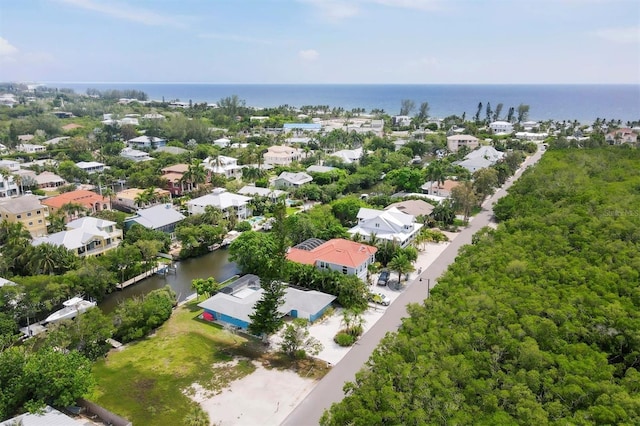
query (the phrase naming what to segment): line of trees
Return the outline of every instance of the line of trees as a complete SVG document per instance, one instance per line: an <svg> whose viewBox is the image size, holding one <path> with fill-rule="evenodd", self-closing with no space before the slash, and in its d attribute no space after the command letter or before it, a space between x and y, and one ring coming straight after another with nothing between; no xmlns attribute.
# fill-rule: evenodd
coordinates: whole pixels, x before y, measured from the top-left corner
<svg viewBox="0 0 640 426"><path fill-rule="evenodd" d="M354 381L345 386L346 397L323 415L322 425L419 424L634 424L640 423L640 338L640 311L638 307L640 200L636 193L640 180L640 151L612 148L592 150L560 150L546 153L535 169L523 175L496 207L496 214L504 223L496 230L486 228L474 236L473 245L466 246L423 305L409 305L409 317L404 319L398 332L385 337Z"/></svg>

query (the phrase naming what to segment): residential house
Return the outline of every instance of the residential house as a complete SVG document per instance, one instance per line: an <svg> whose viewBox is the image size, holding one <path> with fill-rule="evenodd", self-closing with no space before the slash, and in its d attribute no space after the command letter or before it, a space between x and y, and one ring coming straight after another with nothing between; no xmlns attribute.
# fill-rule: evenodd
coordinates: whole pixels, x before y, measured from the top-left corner
<svg viewBox="0 0 640 426"><path fill-rule="evenodd" d="M253 198L258 197L265 197L275 202L279 198L286 199L287 195L288 195L286 191L275 189L266 188L258 187L251 185L246 185L239 190L237 194L248 196Z"/></svg>
<svg viewBox="0 0 640 426"><path fill-rule="evenodd" d="M129 229L132 225L137 224L149 229L160 231L170 234L174 233L176 225L185 218L185 216L173 208L172 204L166 203L143 209L139 209L134 216L125 219L124 223L125 229Z"/></svg>
<svg viewBox="0 0 640 426"><path fill-rule="evenodd" d="M436 181L428 181L420 187L424 194L433 195L444 197L450 197L451 193L451 190L460 184L460 182L448 179L441 183Z"/></svg>
<svg viewBox="0 0 640 426"><path fill-rule="evenodd" d="M2 174L0 171L0 198L10 197L18 195L20 192L20 187L16 182L13 175L9 174Z"/></svg>
<svg viewBox="0 0 640 426"><path fill-rule="evenodd" d="M171 199L171 193L167 190L158 188L154 188L154 196L152 199L146 200L141 199L141 194L145 193L145 190L137 188L130 188L116 193L113 199L113 207L116 208L123 209L129 212L134 211L139 208L150 207L159 204L164 204L167 200Z"/></svg>
<svg viewBox="0 0 640 426"><path fill-rule="evenodd" d="M146 152L142 151L131 148L124 148L120 153L120 157L137 162L148 161L154 159Z"/></svg>
<svg viewBox="0 0 640 426"><path fill-rule="evenodd" d="M404 213L411 215L415 217L424 216L428 216L433 212L434 206L422 200L407 200L405 201L393 203L384 208L387 210L394 208Z"/></svg>
<svg viewBox="0 0 640 426"><path fill-rule="evenodd" d="M516 132L514 136L518 139L530 141L540 141L545 139L549 136L548 133L542 132L543 133L527 132Z"/></svg>
<svg viewBox="0 0 640 426"><path fill-rule="evenodd" d="M49 211L48 207L41 204L39 198L33 195L24 195L16 198L0 200L0 213L1 219L11 223L22 223L25 229L34 237L47 235L47 230Z"/></svg>
<svg viewBox="0 0 640 426"><path fill-rule="evenodd" d="M12 160L7 159L3 159L1 160L0 161L0 169L5 169L12 173L17 171L21 169L21 166L19 162Z"/></svg>
<svg viewBox="0 0 640 426"><path fill-rule="evenodd" d="M459 148L464 146L472 150L479 146L479 139L471 135L459 134L461 135L455 135L447 136L447 147L450 152L458 152Z"/></svg>
<svg viewBox="0 0 640 426"><path fill-rule="evenodd" d="M319 133L322 129L322 125L319 123L285 123L283 126L283 133L291 133L298 136L308 133Z"/></svg>
<svg viewBox="0 0 640 426"><path fill-rule="evenodd" d="M231 178L240 178L242 175L242 166L237 165L237 160L236 158L220 155L212 157L207 157L202 163L204 167L212 173L224 176L228 179Z"/></svg>
<svg viewBox="0 0 640 426"><path fill-rule="evenodd" d="M88 423L70 416L47 405L40 411L36 413L24 413L0 423L0 426L77 426Z"/></svg>
<svg viewBox="0 0 640 426"><path fill-rule="evenodd" d="M220 148L226 148L230 147L231 143L231 140L227 138L219 138L214 141L213 144L214 145Z"/></svg>
<svg viewBox="0 0 640 426"><path fill-rule="evenodd" d="M626 143L630 143L632 144L637 142L639 138L638 134L629 128L621 128L607 133L605 136L605 141L610 144L615 145Z"/></svg>
<svg viewBox="0 0 640 426"><path fill-rule="evenodd" d="M60 195L48 198L41 202L49 208L49 212L52 214L59 210L63 205L72 203L81 205L89 212L92 214L103 210L111 210L111 203L109 199L91 191L85 190L76 190L60 194ZM72 215L68 218L73 219L77 217L76 215Z"/></svg>
<svg viewBox="0 0 640 426"><path fill-rule="evenodd" d="M463 167L472 173L480 169L489 167L495 164L504 157L504 153L490 146L483 146L478 149L473 151L466 155L462 161L455 162L453 163Z"/></svg>
<svg viewBox="0 0 640 426"><path fill-rule="evenodd" d="M115 222L105 220L92 217L83 217L67 223L67 230L56 233L43 237L33 238L32 245L36 246L47 243L58 246L62 246L82 257L102 255L101 254L114 249L118 247L122 240L122 230L117 228Z"/></svg>
<svg viewBox="0 0 640 426"><path fill-rule="evenodd" d="M344 150L340 150L328 155L339 158L346 164L355 163L359 161L363 154L363 148L356 148L358 149Z"/></svg>
<svg viewBox="0 0 640 426"><path fill-rule="evenodd" d="M167 142L165 139L160 138L152 136L141 136L134 138L127 141L128 146L132 148L139 149L157 149L155 148L166 146Z"/></svg>
<svg viewBox="0 0 640 426"><path fill-rule="evenodd" d="M88 174L101 173L103 172L106 166L102 163L93 161L88 162L82 161L81 162L77 162L75 165Z"/></svg>
<svg viewBox="0 0 640 426"><path fill-rule="evenodd" d="M295 161L299 161L302 157L302 150L293 147L276 145L274 146L270 146L267 151L263 156L265 163L273 165L289 165Z"/></svg>
<svg viewBox="0 0 640 426"><path fill-rule="evenodd" d="M63 178L56 174L48 171L44 171L35 177L39 189L54 188L66 185L67 183Z"/></svg>
<svg viewBox="0 0 640 426"><path fill-rule="evenodd" d="M372 246L361 243L339 238L325 241L319 239L313 238L305 241L289 249L286 256L289 261L303 264L312 265L321 270L333 270L345 274L358 276L362 280L366 279L368 265L375 263L375 255L378 249Z"/></svg>
<svg viewBox="0 0 640 426"><path fill-rule="evenodd" d="M377 210L365 208L360 208L357 217L359 223L348 231L350 235L358 235L366 241L376 240L385 240L394 242L403 248L407 247L414 239L423 225L415 222L415 216L404 213L396 208L391 208L387 210Z"/></svg>
<svg viewBox="0 0 640 426"><path fill-rule="evenodd" d="M398 115L392 117L392 125L395 127L407 127L411 125L412 117L405 115Z"/></svg>
<svg viewBox="0 0 640 426"><path fill-rule="evenodd" d="M491 130L494 134L509 134L513 132L513 124L509 122L505 121L495 121L491 123L490 122L489 126Z"/></svg>
<svg viewBox="0 0 640 426"><path fill-rule="evenodd" d="M256 302L260 300L264 291L260 286L260 278L254 275L250 274L241 277L237 280L224 287L217 294L197 305L204 310L203 319L209 321L214 321L247 330L251 322L250 315L254 313ZM326 310L337 297L314 290L304 290L288 287L284 291L284 303L277 309L282 316L288 315L293 318L304 318L311 322L319 319Z"/></svg>
<svg viewBox="0 0 640 426"><path fill-rule="evenodd" d="M292 173L294 172L282 172L274 181L274 186L277 188L297 188L303 185L312 181L314 179L306 173L302 172Z"/></svg>
<svg viewBox="0 0 640 426"><path fill-rule="evenodd" d="M44 152L46 151L46 147L42 145L31 144L25 143L21 143L23 144L19 144L16 148L16 151L20 152L29 153L29 154L33 153Z"/></svg>
<svg viewBox="0 0 640 426"><path fill-rule="evenodd" d="M182 179L189 169L189 164L180 163L161 169L161 176L165 183L165 188L170 192L172 196L181 196L185 193L193 190L194 186L190 181ZM206 181L210 181L210 175L207 175Z"/></svg>
<svg viewBox="0 0 640 426"><path fill-rule="evenodd" d="M200 214L204 213L207 206L212 206L222 211L225 217L235 214L239 220L245 220L251 216L251 209L248 203L252 198L241 195L228 192L223 188L215 188L211 193L186 202L190 214Z"/></svg>
<svg viewBox="0 0 640 426"><path fill-rule="evenodd" d="M26 134L22 135L18 135L17 140L18 138L18 142L23 143L29 142L35 138L35 135L31 134Z"/></svg>

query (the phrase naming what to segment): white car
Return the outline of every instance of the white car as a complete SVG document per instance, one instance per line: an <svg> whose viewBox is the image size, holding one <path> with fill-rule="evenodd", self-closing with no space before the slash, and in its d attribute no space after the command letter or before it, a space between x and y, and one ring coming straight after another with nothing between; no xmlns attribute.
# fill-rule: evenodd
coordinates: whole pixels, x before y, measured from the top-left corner
<svg viewBox="0 0 640 426"><path fill-rule="evenodd" d="M379 293L372 293L371 296L371 301L378 304L385 306L389 306L391 302L390 298L382 293L377 292Z"/></svg>

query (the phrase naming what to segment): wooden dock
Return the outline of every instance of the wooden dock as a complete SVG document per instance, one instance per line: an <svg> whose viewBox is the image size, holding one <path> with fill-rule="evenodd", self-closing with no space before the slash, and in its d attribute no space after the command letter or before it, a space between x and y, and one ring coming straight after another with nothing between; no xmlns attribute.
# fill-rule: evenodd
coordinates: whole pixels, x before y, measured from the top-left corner
<svg viewBox="0 0 640 426"><path fill-rule="evenodd" d="M172 270L175 272L176 270L175 266L171 266L163 263L164 264L159 264L155 267L144 273L136 276L122 283L116 285L117 289L121 290L142 280L152 275L157 274L165 274Z"/></svg>

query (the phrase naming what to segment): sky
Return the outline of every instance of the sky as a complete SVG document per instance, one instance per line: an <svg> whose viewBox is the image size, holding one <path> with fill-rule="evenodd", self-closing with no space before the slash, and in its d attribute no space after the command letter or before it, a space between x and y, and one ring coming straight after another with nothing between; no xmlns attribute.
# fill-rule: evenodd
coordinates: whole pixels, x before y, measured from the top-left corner
<svg viewBox="0 0 640 426"><path fill-rule="evenodd" d="M92 0L0 0L0 81L65 82L309 83L380 84L640 84L640 0Z"/></svg>

